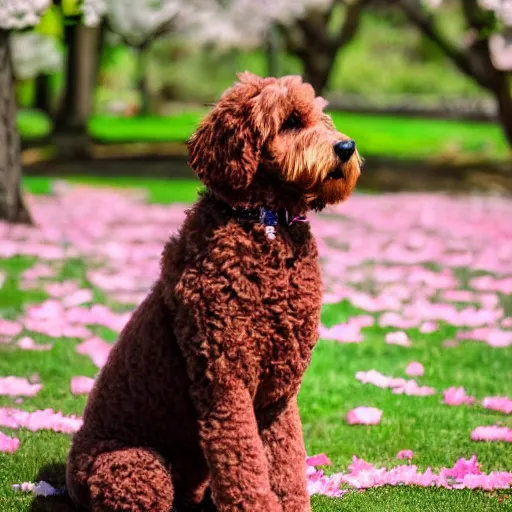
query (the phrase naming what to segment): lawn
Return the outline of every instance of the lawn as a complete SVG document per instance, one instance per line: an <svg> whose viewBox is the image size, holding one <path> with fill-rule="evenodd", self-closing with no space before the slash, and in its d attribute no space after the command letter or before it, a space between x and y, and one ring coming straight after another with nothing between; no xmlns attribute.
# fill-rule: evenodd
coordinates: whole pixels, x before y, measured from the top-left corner
<svg viewBox="0 0 512 512"><path fill-rule="evenodd" d="M310 219L321 249L326 290L321 337L301 389L300 408L308 454L325 453L334 465L320 468L328 475L347 470L354 455L378 467L390 468L400 464L417 464L419 472L431 467L435 473L475 454L483 472L512 471L512 442L476 442L470 438L475 427L495 425L512 428L512 416L481 406L483 397L502 396L512 398L512 245L512 202L498 198L399 194L376 196L356 195L342 206ZM9 323L3 325L5 343L0 343L0 377L14 376L42 383L42 389L32 396L0 396L0 407L13 407L28 411L50 408L68 415L80 415L87 398L70 393L71 378L78 376L95 377L100 365L94 357L78 353L75 347L94 335L110 344L115 341L120 320L144 294L157 272L160 249L168 235L180 224L186 203L194 199L199 183L192 181L81 179L94 187L67 187L61 182L54 186L46 179L25 178L25 187L35 194L29 199L40 229L32 231L0 227L0 313ZM348 492L340 498L316 495L312 499L314 511L438 511L509 510L512 506L511 490L488 491L397 485L358 490L343 484ZM13 493L11 484L35 480L42 466L64 462L70 436L50 430L31 431L1 427L0 432L20 439L20 448L14 453L0 453L0 511L29 511L32 499L29 494ZM428 386L431 394L422 397L414 385L403 395L356 379L356 373L373 369L387 376L414 379L419 386ZM382 420L376 425L347 425L346 414L360 405L381 409ZM442 402L444 390L456 386L477 399L474 404L448 405ZM51 344L51 350L21 350L16 341L27 334L38 344ZM424 364L423 376L408 377L404 370L413 361ZM406 449L414 451L412 462L396 460L397 452ZM72 308L89 318L73 325L68 315ZM127 187L146 189L148 201L127 192ZM93 304L107 307L93 319ZM115 187L108 192L99 185ZM44 308L30 307L45 302Z"/></svg>
<svg viewBox="0 0 512 512"><path fill-rule="evenodd" d="M486 123L394 117L333 112L332 117L338 129L356 139L361 154L368 157L372 156L405 159L422 159L431 160L440 159L467 158L475 160L490 159L502 160L510 157L510 151L499 126ZM133 117L129 118L106 116L94 116L89 123L89 132L96 141L104 143L146 142L153 143L175 141L185 141L193 132L207 110L200 110L195 112L187 112L167 117ZM27 140L33 140L49 133L51 126L50 122L41 112L20 110L18 124L22 137Z"/></svg>

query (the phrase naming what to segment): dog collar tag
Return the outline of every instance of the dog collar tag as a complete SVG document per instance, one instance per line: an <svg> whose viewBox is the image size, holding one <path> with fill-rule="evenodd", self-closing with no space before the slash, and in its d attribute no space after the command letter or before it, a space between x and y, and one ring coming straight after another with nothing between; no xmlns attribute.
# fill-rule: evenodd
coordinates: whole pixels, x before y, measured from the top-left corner
<svg viewBox="0 0 512 512"><path fill-rule="evenodd" d="M270 240L274 240L276 237L276 227L278 223L278 217L276 213L263 207L260 207L260 213L259 218L259 222L265 226L265 231L267 236Z"/></svg>

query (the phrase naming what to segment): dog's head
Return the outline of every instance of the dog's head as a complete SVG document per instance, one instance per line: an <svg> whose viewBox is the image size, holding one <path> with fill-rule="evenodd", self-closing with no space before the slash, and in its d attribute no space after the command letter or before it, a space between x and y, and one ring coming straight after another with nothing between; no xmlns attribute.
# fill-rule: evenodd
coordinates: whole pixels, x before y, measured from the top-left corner
<svg viewBox="0 0 512 512"><path fill-rule="evenodd" d="M345 135L337 131L330 117L322 111L327 102L320 97L315 97L313 88L298 76L287 76L280 78L262 78L246 72L238 75L239 82L225 92L188 142L191 167L208 187L232 205L262 201L262 190L266 199L276 204L279 196L285 196L301 203L300 209L320 209L329 204L335 204L347 198L353 190L360 174L361 161L355 147L355 142Z"/></svg>

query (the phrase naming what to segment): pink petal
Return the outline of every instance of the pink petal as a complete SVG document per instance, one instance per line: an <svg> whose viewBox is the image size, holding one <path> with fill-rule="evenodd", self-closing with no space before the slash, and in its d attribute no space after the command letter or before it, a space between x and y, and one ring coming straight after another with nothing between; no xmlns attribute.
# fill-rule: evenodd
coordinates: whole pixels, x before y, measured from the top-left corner
<svg viewBox="0 0 512 512"><path fill-rule="evenodd" d="M30 384L27 379L11 376L7 377L0 377L0 395L17 396L33 396L37 394L42 388L42 384Z"/></svg>
<svg viewBox="0 0 512 512"><path fill-rule="evenodd" d="M474 475L478 475L482 474L480 470L480 466L475 455L468 459L461 458L456 462L452 468L446 468L442 470L445 477L451 477L459 480L470 474Z"/></svg>
<svg viewBox="0 0 512 512"><path fill-rule="evenodd" d="M476 428L475 428L471 434L471 439L474 441L501 441L508 442L512 443L512 430L511 428L496 426L481 426Z"/></svg>
<svg viewBox="0 0 512 512"><path fill-rule="evenodd" d="M462 404L471 405L476 401L475 397L467 395L463 387L450 387L444 391L444 398L443 402L447 405L453 406L464 405Z"/></svg>
<svg viewBox="0 0 512 512"><path fill-rule="evenodd" d="M498 396L494 397L485 397L482 402L482 406L485 408L498 411L507 414L512 414L512 399L505 397Z"/></svg>
<svg viewBox="0 0 512 512"><path fill-rule="evenodd" d="M402 331L397 331L395 332L391 332L386 335L385 340L387 344L392 344L407 347L411 346L411 343L406 333Z"/></svg>
<svg viewBox="0 0 512 512"><path fill-rule="evenodd" d="M399 459L406 459L410 460L413 458L414 454L415 453L411 450L405 449L407 450L402 450L397 453L396 458Z"/></svg>
<svg viewBox="0 0 512 512"><path fill-rule="evenodd" d="M89 394L93 387L95 382L95 380L89 377L81 376L76 376L71 379L71 383L70 385L72 393L76 395L85 394Z"/></svg>
<svg viewBox="0 0 512 512"><path fill-rule="evenodd" d="M18 322L6 320L0 318L0 336L14 337L21 333L23 329L22 325Z"/></svg>
<svg viewBox="0 0 512 512"><path fill-rule="evenodd" d="M346 420L349 425L376 425L380 423L383 414L382 410L372 407L360 406L348 412L346 416Z"/></svg>
<svg viewBox="0 0 512 512"><path fill-rule="evenodd" d="M81 427L82 423L81 418L74 416L65 416L60 412L55 412L50 409L40 410L32 412L28 412L16 409L0 407L0 426L13 429L25 428L32 431L36 431L45 429L57 432L70 433L75 433Z"/></svg>
<svg viewBox="0 0 512 512"><path fill-rule="evenodd" d="M409 376L423 376L424 374L424 368L422 364L418 362L411 362L407 367L405 371L405 373Z"/></svg>
<svg viewBox="0 0 512 512"><path fill-rule="evenodd" d="M15 491L26 492L30 492L34 495L43 497L56 496L61 495L66 493L65 489L59 489L54 487L46 481L41 481L36 483L28 482L24 482L21 484L14 484L11 488Z"/></svg>
<svg viewBox="0 0 512 512"><path fill-rule="evenodd" d="M53 344L49 343L50 344L36 344L32 338L25 336L17 341L17 345L20 349L24 350L43 351L47 351L53 349Z"/></svg>
<svg viewBox="0 0 512 512"><path fill-rule="evenodd" d="M13 453L18 450L20 443L19 439L15 437L10 437L4 434L0 430L0 452Z"/></svg>
<svg viewBox="0 0 512 512"><path fill-rule="evenodd" d="M65 281L63 282L49 283L44 286L45 291L53 298L61 298L73 293L77 290L78 286L76 282L72 281Z"/></svg>
<svg viewBox="0 0 512 512"><path fill-rule="evenodd" d="M307 457L306 460L307 465L312 466L328 466L332 465L332 463L324 453L313 456Z"/></svg>
<svg viewBox="0 0 512 512"><path fill-rule="evenodd" d="M99 338L95 337L87 340L76 346L76 351L80 354L89 356L94 364L99 368L102 368L106 362L112 346L105 341Z"/></svg>
<svg viewBox="0 0 512 512"><path fill-rule="evenodd" d="M421 333L432 333L438 330L438 325L436 322L428 321L422 324L419 329Z"/></svg>
<svg viewBox="0 0 512 512"><path fill-rule="evenodd" d="M62 305L66 308L74 307L83 304L92 302L93 298L93 292L89 289L80 289L66 296L62 301Z"/></svg>
<svg viewBox="0 0 512 512"><path fill-rule="evenodd" d="M35 266L27 270L23 274L23 278L30 281L35 279L42 278L49 278L54 276L55 272L49 265L41 263L37 263Z"/></svg>
<svg viewBox="0 0 512 512"><path fill-rule="evenodd" d="M434 388L427 386L419 386L416 381L410 380L403 386L394 388L393 391L394 394L405 394L411 396L427 396L435 394L437 392Z"/></svg>

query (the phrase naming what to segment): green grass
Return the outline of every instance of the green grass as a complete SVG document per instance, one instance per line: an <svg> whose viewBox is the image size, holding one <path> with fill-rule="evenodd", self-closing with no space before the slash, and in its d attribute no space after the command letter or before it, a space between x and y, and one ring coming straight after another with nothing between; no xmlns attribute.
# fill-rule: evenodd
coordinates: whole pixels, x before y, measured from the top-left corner
<svg viewBox="0 0 512 512"><path fill-rule="evenodd" d="M50 133L52 128L52 123L48 116L42 112L34 109L20 109L17 114L17 121L18 129L22 138L27 141L40 139Z"/></svg>
<svg viewBox="0 0 512 512"><path fill-rule="evenodd" d="M363 156L382 156L403 159L446 159L457 158L486 159L503 159L510 157L511 153L499 126L485 123L422 119L341 113L335 112L332 116L337 128L355 139ZM125 118L104 116L95 116L90 120L89 129L92 138L104 143L184 141L190 136L207 110L177 114L170 117L140 117ZM39 113L32 124L29 120L32 114L22 112L20 127L23 137L27 129L30 137L38 130L44 127Z"/></svg>
<svg viewBox="0 0 512 512"><path fill-rule="evenodd" d="M391 466L399 462L394 457L400 449L412 449L416 454L414 461L420 468L450 466L459 458L477 455L485 470L512 469L512 446L501 443L472 443L470 436L473 427L500 422L511 426L511 419L478 407L449 407L442 404L440 394L427 397L408 397L359 383L354 377L356 371L374 368L388 375L403 376L404 367L413 359L425 363L426 375L418 380L439 390L452 386L464 386L468 393L481 397L488 395L512 395L511 361L512 349L493 349L482 343L465 343L451 349L442 348L442 342L455 336L455 328L444 324L436 334L422 334L415 330L408 330L413 346L407 349L385 344L383 338L387 330L376 327L364 329L365 341L360 344L341 344L321 340L315 351L300 393L300 407L308 453L326 452L335 465L327 471L345 470L354 454L374 464ZM338 500L321 497L313 497L314 512L358 511L460 511L511 510L512 499L509 491L491 493L408 487L388 487L361 492L355 491ZM75 375L94 375L96 370L87 357L79 356L74 350L77 340L55 340L52 352L22 352L0 344L0 375L29 376L37 372L45 386L34 398L26 398L21 407L27 410L50 407L68 414L79 414L85 403L84 397L74 397L69 390L70 378ZM69 436L47 432L33 433L23 430L14 432L22 441L21 449L13 455L0 454L0 512L30 511L30 496L12 494L10 484L34 480L40 468L51 462L63 462L69 445ZM0 316L13 318L28 304L42 301L44 292L23 292L17 285L20 274L34 263L33 259L17 257L0 261L0 269L9 274L0 298ZM192 201L199 183L150 180L94 179L93 185L136 186L147 187L152 200L159 202ZM376 406L384 411L381 424L373 427L349 427L344 420L345 412L359 405ZM328 327L361 312L347 302L323 307L322 321ZM60 269L59 279L74 278L85 284L85 264L72 260ZM25 178L25 187L40 194L49 190L49 181L41 178ZM101 335L111 342L115 339L114 333L102 330ZM0 406L12 405L10 398L0 397ZM49 341L43 336L36 336L36 341ZM95 289L100 302L103 294Z"/></svg>
<svg viewBox="0 0 512 512"><path fill-rule="evenodd" d="M124 188L143 189L147 192L149 201L155 203L169 203L178 202L191 203L196 199L198 190L202 190L202 184L197 180L190 179L176 180L172 180L141 178L76 176L65 180L71 183L85 184L95 187L111 187ZM25 176L23 179L24 188L29 192L35 194L51 194L52 178Z"/></svg>

